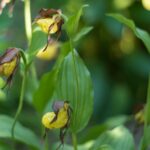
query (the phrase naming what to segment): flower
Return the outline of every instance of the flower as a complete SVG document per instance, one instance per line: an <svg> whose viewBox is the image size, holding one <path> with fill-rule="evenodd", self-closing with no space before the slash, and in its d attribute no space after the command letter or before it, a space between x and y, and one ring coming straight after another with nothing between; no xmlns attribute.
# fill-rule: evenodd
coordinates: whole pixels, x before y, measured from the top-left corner
<svg viewBox="0 0 150 150"><path fill-rule="evenodd" d="M0 56L0 75L7 78L6 85L4 87L11 82L12 79L16 69L19 63L20 58L19 49L17 48L8 48L2 56Z"/></svg>
<svg viewBox="0 0 150 150"><path fill-rule="evenodd" d="M59 148L64 142L64 137L66 134L68 128L70 124L71 114L72 110L68 102L69 101L55 101L53 104L52 109L53 107L54 112L47 112L42 118L42 123L46 129L60 129L60 138L61 144L57 147ZM47 133L43 134L46 135L46 134Z"/></svg>
<svg viewBox="0 0 150 150"><path fill-rule="evenodd" d="M58 101L54 103L53 106L54 112L49 112L45 114L42 118L42 123L46 128L51 129L58 128L56 129L61 128L62 128L66 126L67 125L69 120L70 120L70 116L67 114L69 114L68 112L70 108L69 104L66 102L60 101ZM55 109L56 108L58 109Z"/></svg>
<svg viewBox="0 0 150 150"><path fill-rule="evenodd" d="M64 24L64 21L61 15L61 11L60 10L50 9L41 9L38 16L35 19L34 23L36 23L41 29L41 30L47 34L48 34L47 40L47 44L45 48L42 50L45 51L47 49L48 45L52 43L52 41L55 41L53 40L51 39L51 35L56 34L57 36L55 42L56 40L57 41L61 33L63 22Z"/></svg>
<svg viewBox="0 0 150 150"><path fill-rule="evenodd" d="M36 56L38 58L42 60L51 60L56 57L58 52L59 44L58 42L52 42L52 43L48 45L46 50L44 51L43 52L43 48L39 50Z"/></svg>

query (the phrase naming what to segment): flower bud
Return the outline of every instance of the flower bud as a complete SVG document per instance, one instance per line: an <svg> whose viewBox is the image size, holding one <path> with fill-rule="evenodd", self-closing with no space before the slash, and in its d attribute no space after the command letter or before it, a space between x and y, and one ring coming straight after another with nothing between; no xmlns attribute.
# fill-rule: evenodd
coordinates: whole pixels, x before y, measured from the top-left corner
<svg viewBox="0 0 150 150"><path fill-rule="evenodd" d="M0 56L0 75L6 77L7 79L7 81L6 86L10 81L11 83L12 78L14 74L20 59L19 50L18 48L8 48L2 56Z"/></svg>

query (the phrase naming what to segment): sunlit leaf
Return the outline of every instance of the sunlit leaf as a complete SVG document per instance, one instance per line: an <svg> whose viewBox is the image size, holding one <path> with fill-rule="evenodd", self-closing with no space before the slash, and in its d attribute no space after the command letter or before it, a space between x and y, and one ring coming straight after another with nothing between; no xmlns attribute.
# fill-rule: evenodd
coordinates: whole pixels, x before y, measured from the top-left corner
<svg viewBox="0 0 150 150"><path fill-rule="evenodd" d="M47 35L39 29L38 28L34 28L36 29L33 31L32 37L31 44L29 48L30 57L32 57L29 59L33 59L31 58L36 55L36 53L46 45L47 41Z"/></svg>
<svg viewBox="0 0 150 150"><path fill-rule="evenodd" d="M15 129L15 139L28 145L35 147L36 149L40 149L41 145L40 147L40 142L36 135L35 136L34 132L24 127L19 123L17 123ZM13 118L11 118L5 115L0 115L0 138L12 138L11 134L11 130L13 122Z"/></svg>
<svg viewBox="0 0 150 150"><path fill-rule="evenodd" d="M93 90L92 83L89 71L88 70L79 56L75 50L74 52L74 56L72 52L71 52L65 57L60 68L60 70L58 74L56 92L56 98L62 100L68 100L73 110L73 112L71 120L71 127L70 127L73 132L77 132L82 130L87 124L91 116L93 107Z"/></svg>
<svg viewBox="0 0 150 150"><path fill-rule="evenodd" d="M75 42L78 41L87 34L94 28L92 27L85 27L80 30L82 31L80 31L75 35L74 40Z"/></svg>
<svg viewBox="0 0 150 150"><path fill-rule="evenodd" d="M110 131L107 131L100 136L96 141L94 145L91 149L92 150L97 150L97 148L101 148L103 145L107 145L111 147L112 149L117 150L133 150L135 149L134 144L134 140L131 134L125 127L121 126L117 127Z"/></svg>
<svg viewBox="0 0 150 150"><path fill-rule="evenodd" d="M83 8L87 7L89 5L85 5L81 6L82 7L78 10L80 11L76 11L78 12L70 17L65 25L67 31L70 37L75 36L73 35L77 32L79 21L83 11Z"/></svg>
<svg viewBox="0 0 150 150"><path fill-rule="evenodd" d="M134 22L135 21L130 20L132 19L127 19L127 18L119 14L108 14L108 16L115 18L117 20L130 28L138 38L142 40L148 51L150 52L150 35L144 30L137 27L136 26Z"/></svg>

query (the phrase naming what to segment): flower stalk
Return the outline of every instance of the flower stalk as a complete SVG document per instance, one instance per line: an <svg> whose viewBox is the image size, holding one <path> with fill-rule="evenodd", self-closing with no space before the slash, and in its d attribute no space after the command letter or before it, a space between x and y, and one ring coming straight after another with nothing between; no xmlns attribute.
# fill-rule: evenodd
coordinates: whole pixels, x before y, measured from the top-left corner
<svg viewBox="0 0 150 150"><path fill-rule="evenodd" d="M26 34L28 42L28 47L30 45L32 37L32 30L31 15L30 4L30 0L25 0L24 3L24 12L25 26Z"/></svg>

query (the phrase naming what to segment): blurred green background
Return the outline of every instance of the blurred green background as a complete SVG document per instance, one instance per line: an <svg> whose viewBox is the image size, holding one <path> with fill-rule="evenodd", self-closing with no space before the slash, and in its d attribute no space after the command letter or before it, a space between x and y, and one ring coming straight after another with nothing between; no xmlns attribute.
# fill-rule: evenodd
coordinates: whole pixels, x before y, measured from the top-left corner
<svg viewBox="0 0 150 150"><path fill-rule="evenodd" d="M90 126L100 123L113 116L126 115L134 114L137 108L146 102L146 97L148 77L148 73L150 72L150 57L142 42L135 37L131 30L127 28L115 20L105 15L108 13L119 13L134 20L136 25L141 28L150 32L150 12L144 5L141 0L88 0L84 1L80 0L73 1L73 0L31 0L32 19L34 19L41 8L53 8L62 9L63 13L67 15L77 11L82 4L89 4L89 7L86 8L80 22L80 27L87 25L88 26L94 26L93 30L80 41L77 46L77 49L84 60L91 73L94 86L94 112L90 121ZM8 7L5 9L0 17L0 52L4 51L8 47L19 47L26 49L27 45L25 33L24 22L23 1L16 1L13 17L9 19L8 12ZM19 79L20 77L19 72L14 79L14 83L8 91L6 96L0 90L0 113L5 114L9 114L10 116L14 116L18 103L18 99L20 86ZM27 94L26 96L23 111L20 117L21 122L27 126L32 126L39 134L39 119L40 117L32 105L31 100ZM46 72L54 62L54 61L48 62L40 61L40 65L36 65L38 78L40 79L42 72ZM36 64L39 64L39 60L36 60ZM45 67L38 67L43 66Z"/></svg>

